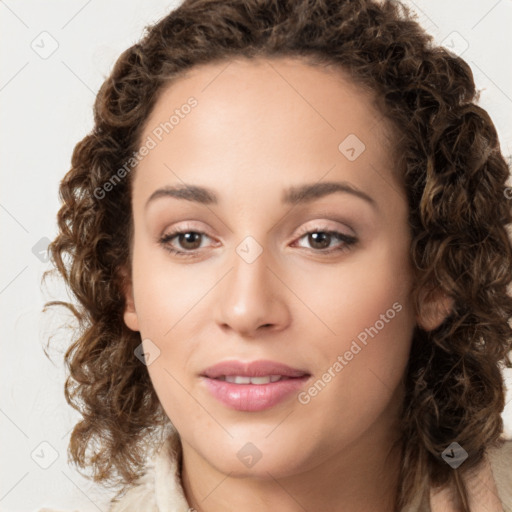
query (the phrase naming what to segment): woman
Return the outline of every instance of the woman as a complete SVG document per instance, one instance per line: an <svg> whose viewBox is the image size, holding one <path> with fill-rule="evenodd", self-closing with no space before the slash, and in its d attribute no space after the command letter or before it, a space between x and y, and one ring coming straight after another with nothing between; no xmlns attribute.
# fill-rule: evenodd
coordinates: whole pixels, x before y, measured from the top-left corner
<svg viewBox="0 0 512 512"><path fill-rule="evenodd" d="M65 396L83 417L73 431L69 448L73 461L99 482L120 484L112 510L195 510L207 512L235 510L453 511L506 510L512 506L512 441L504 441L502 415L505 391L500 368L510 362L512 301L506 290L512 279L512 249L507 230L512 215L505 184L509 173L490 116L478 106L470 67L460 58L437 46L398 2L351 1L188 0L149 30L143 40L123 53L95 100L95 129L75 147L71 169L61 184L60 232L50 248L56 266L79 302L73 308L82 329L65 357L70 370Z"/></svg>

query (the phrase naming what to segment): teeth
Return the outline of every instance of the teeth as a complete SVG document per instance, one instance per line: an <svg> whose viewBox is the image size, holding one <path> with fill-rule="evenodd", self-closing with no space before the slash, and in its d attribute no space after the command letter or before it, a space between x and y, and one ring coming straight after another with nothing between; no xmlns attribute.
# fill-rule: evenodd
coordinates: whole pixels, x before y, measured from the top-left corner
<svg viewBox="0 0 512 512"><path fill-rule="evenodd" d="M270 375L266 376L255 377L239 376L223 376L218 379L223 380L227 382L237 384L252 384L261 385L275 382L286 379L288 377L283 377L280 375Z"/></svg>
<svg viewBox="0 0 512 512"><path fill-rule="evenodd" d="M251 378L250 377L242 376L226 376L225 378L226 382L228 382L238 384L250 384L251 380Z"/></svg>

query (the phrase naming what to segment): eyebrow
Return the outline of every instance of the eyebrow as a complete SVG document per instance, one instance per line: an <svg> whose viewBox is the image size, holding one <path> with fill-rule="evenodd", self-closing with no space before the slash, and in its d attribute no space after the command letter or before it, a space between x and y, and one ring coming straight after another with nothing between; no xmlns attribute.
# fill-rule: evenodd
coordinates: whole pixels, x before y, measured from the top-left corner
<svg viewBox="0 0 512 512"><path fill-rule="evenodd" d="M365 201L376 209L376 201L366 193L358 189L348 182L318 182L311 184L305 184L288 188L283 192L282 199L282 203L294 205L311 202L315 200L337 192L346 193L353 195ZM219 200L215 192L211 189L200 186L183 184L183 185L168 186L158 189L152 193L146 203L146 207L153 201L159 198L168 197L195 202L206 205L218 204Z"/></svg>

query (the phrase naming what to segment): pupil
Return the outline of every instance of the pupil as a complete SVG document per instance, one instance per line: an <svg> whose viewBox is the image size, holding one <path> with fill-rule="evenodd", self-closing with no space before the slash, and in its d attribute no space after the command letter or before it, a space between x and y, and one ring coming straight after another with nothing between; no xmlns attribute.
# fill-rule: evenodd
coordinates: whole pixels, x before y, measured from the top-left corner
<svg viewBox="0 0 512 512"><path fill-rule="evenodd" d="M194 249L198 247L192 246L194 247L188 247L187 244L191 244L194 245L194 241L197 245L197 240L199 239L200 235L199 233L190 232L181 235L181 238L180 243L184 238L185 240L185 247L190 249Z"/></svg>
<svg viewBox="0 0 512 512"><path fill-rule="evenodd" d="M320 243L321 248L325 248L329 246L330 238L331 235L327 233L317 232L319 233L313 233L309 235L310 239L310 243L314 248L316 246L314 245L319 243L319 239L323 239Z"/></svg>

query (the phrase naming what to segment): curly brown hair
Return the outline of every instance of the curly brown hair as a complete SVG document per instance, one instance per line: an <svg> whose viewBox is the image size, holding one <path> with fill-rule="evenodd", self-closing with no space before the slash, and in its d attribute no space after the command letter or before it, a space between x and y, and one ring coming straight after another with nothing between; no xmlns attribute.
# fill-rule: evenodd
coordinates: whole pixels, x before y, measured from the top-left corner
<svg viewBox="0 0 512 512"><path fill-rule="evenodd" d="M69 373L65 386L66 400L83 415L71 434L69 456L80 469L92 468L94 480L128 487L141 473L156 436L169 423L152 386L146 367L133 355L141 335L128 329L123 321L125 282L130 273L132 229L131 188L134 172L129 172L105 193L98 193L139 147L142 130L162 91L195 65L239 58L293 56L318 65L333 66L348 73L354 82L374 91L382 114L393 124L396 168L405 187L410 209L411 257L415 267L415 308L420 309L420 290L445 294L454 300L451 313L437 329L428 332L416 326L406 376L406 394L401 415L402 447L401 485L395 509L401 509L422 486L425 477L432 487L450 483L458 492L463 510L469 511L462 475L480 463L487 448L500 445L505 390L501 368L512 366L509 354L512 347L512 299L506 292L512 280L512 246L506 227L512 222L512 209L505 192L509 169L500 149L496 130L486 111L476 105L478 98L470 67L463 59L434 44L404 5L392 0L187 0L147 31L142 39L123 53L98 92L94 108L94 129L74 147L71 168L59 186L63 204L58 214L59 233L49 247L52 260L76 300L48 302L70 307L79 322L78 334L64 356ZM441 453L454 440L470 454L468 460L455 471L441 459Z"/></svg>

